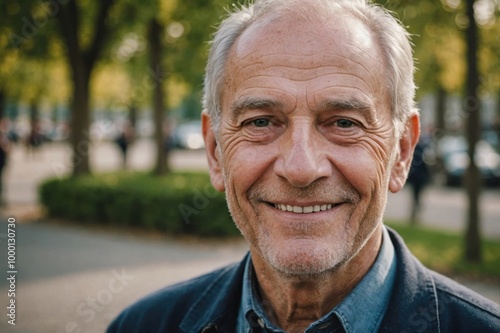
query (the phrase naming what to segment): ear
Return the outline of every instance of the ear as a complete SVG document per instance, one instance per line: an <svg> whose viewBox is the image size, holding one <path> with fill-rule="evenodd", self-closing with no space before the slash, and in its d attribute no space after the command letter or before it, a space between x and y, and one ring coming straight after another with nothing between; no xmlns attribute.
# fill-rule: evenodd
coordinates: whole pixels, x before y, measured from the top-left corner
<svg viewBox="0 0 500 333"><path fill-rule="evenodd" d="M397 154L396 159L392 167L392 169L389 184L389 190L393 193L400 191L404 186L411 164L414 150L420 136L420 120L418 114L415 114L408 119L403 133L399 141L398 147L399 151Z"/></svg>
<svg viewBox="0 0 500 333"><path fill-rule="evenodd" d="M215 134L211 125L210 116L204 110L202 113L202 134L204 139L208 163L209 167L209 171L211 182L215 189L221 192L223 192L225 189L219 155L220 152Z"/></svg>

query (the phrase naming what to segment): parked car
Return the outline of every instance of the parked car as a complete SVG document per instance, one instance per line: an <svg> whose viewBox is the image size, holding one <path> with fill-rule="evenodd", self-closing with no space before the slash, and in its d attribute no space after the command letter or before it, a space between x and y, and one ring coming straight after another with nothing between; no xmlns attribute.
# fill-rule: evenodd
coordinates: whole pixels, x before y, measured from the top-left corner
<svg viewBox="0 0 500 333"><path fill-rule="evenodd" d="M470 162L467 150L468 145L466 139L461 136L449 136L441 139L438 145L438 155L441 160L446 183L449 186L460 186L463 182L463 178ZM487 140L480 140L476 145L475 161L479 169L484 184L491 186L500 186L500 155Z"/></svg>
<svg viewBox="0 0 500 333"><path fill-rule="evenodd" d="M185 149L202 149L205 147L203 138L202 134L201 121L197 120L195 121L190 121L179 125L174 128L171 138L171 144L174 148Z"/></svg>

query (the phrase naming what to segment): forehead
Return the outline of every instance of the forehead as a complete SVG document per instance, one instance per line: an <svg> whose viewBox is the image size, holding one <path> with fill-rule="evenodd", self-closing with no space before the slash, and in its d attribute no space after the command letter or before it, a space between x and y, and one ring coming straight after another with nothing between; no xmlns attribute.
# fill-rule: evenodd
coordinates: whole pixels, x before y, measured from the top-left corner
<svg viewBox="0 0 500 333"><path fill-rule="evenodd" d="M345 14L330 15L326 18L312 19L291 11L289 16L274 18L262 17L247 28L237 40L230 51L226 72L226 89L233 90L244 89L250 82L255 86L269 83L267 78L274 78L272 85L281 82L275 78L283 77L292 82L314 85L318 82L318 77L322 77L322 85L330 83L338 88L344 85L357 87L364 92L378 90L383 89L384 60L379 46L370 30L360 20Z"/></svg>
<svg viewBox="0 0 500 333"><path fill-rule="evenodd" d="M266 46L281 47L285 48L291 52L297 52L305 55L326 49L343 54L348 54L352 52L367 52L371 54L378 49L371 32L360 20L346 13L332 13L326 16L312 14L310 15L289 11L286 16L263 16L249 26L238 39L233 48L233 56L240 58L254 52L253 47L261 47L261 51L266 51ZM299 38L303 43L297 43Z"/></svg>

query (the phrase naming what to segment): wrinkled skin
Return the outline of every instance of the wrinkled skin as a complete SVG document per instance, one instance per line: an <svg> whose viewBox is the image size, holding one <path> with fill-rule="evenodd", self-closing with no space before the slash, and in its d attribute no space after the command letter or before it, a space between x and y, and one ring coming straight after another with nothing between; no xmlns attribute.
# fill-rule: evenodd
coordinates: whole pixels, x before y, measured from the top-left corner
<svg viewBox="0 0 500 333"><path fill-rule="evenodd" d="M211 128L209 116L204 112L202 119L212 183L219 191L225 191L233 219L249 243L262 294L273 304L275 321L284 328L300 330L341 300L363 276L374 261L381 243L382 218L388 190L395 192L402 188L410 165L413 148L418 138L418 116L411 117L401 138L396 138L390 107L390 98L387 89L384 60L379 47L368 29L355 18L341 17L331 23L319 21L312 22L297 18L267 22L264 18L251 25L239 38L231 50L222 97L221 123L217 133ZM333 275L342 288L338 290L328 282Z"/></svg>

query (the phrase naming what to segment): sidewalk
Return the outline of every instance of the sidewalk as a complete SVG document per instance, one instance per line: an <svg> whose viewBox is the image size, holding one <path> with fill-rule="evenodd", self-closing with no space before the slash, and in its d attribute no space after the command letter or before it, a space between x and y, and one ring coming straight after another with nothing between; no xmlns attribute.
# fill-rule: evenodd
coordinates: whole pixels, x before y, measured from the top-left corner
<svg viewBox="0 0 500 333"><path fill-rule="evenodd" d="M9 325L3 309L0 324L0 332L46 333L75 332L94 333L103 332L109 324L127 305L152 292L168 285L196 276L227 264L241 259L248 248L243 240L226 241L219 243L212 241L198 241L147 237L68 225L57 225L49 223L22 223L17 226L17 267L18 272L16 282L16 327ZM0 304L7 304L7 281L3 278L0 282ZM3 233L6 224L0 223Z"/></svg>

